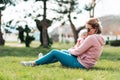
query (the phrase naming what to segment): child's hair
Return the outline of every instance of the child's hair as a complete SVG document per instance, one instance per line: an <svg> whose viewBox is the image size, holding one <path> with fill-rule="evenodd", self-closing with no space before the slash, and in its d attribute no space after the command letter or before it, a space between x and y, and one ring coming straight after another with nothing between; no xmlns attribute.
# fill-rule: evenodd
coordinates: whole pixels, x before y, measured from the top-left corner
<svg viewBox="0 0 120 80"><path fill-rule="evenodd" d="M87 29L82 29L80 32L80 36L84 35L83 34L87 33Z"/></svg>

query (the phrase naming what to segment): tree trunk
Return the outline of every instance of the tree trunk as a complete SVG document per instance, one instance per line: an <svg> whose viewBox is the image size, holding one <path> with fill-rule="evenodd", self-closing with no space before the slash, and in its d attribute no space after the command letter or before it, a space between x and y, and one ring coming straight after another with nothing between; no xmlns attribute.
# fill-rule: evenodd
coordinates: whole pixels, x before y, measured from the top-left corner
<svg viewBox="0 0 120 80"><path fill-rule="evenodd" d="M92 0L91 7L92 5L92 9L90 11L90 18L94 17L94 9L96 5L96 0Z"/></svg>
<svg viewBox="0 0 120 80"><path fill-rule="evenodd" d="M76 30L75 26L72 21L71 18L71 14L72 2L70 4L69 13L68 11L68 16L71 27L73 33L74 41L75 45L76 43L78 38L78 34Z"/></svg>
<svg viewBox="0 0 120 80"><path fill-rule="evenodd" d="M72 21L71 18L70 11L68 16L71 27L73 34L74 39L74 43L76 43L77 42L78 34L75 28L75 26Z"/></svg>
<svg viewBox="0 0 120 80"><path fill-rule="evenodd" d="M43 47L47 48L48 47L48 43L47 32L47 28L46 23L43 19L42 26L42 35L43 43Z"/></svg>
<svg viewBox="0 0 120 80"><path fill-rule="evenodd" d="M1 29L1 19L2 15L1 14L1 9L0 12L0 45L4 45L5 41L3 38L3 35Z"/></svg>
<svg viewBox="0 0 120 80"><path fill-rule="evenodd" d="M43 1L44 5L44 12L42 25L42 35L43 43L43 47L47 48L49 46L47 33L47 28L46 15L46 7L47 5L46 4L47 0L45 0Z"/></svg>

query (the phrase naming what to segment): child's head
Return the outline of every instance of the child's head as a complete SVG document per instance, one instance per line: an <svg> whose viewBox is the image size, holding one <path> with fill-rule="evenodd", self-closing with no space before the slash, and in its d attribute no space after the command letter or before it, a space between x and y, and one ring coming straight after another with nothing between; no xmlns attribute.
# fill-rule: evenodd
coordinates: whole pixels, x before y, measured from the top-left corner
<svg viewBox="0 0 120 80"><path fill-rule="evenodd" d="M80 37L85 38L88 36L87 29L82 29L80 32Z"/></svg>

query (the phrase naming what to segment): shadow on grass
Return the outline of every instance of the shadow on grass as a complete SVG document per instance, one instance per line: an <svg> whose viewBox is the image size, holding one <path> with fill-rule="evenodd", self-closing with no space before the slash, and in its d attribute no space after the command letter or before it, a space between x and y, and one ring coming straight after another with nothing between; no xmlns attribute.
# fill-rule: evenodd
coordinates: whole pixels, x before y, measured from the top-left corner
<svg viewBox="0 0 120 80"><path fill-rule="evenodd" d="M92 71L94 70L95 71L114 71L118 72L120 70L118 68L108 67L101 67L103 66L98 67L98 65L96 68L96 66L90 69L80 68L75 68L67 67L62 65L58 62L56 63L50 64L46 64L45 63L44 68L50 68L48 69L52 68L50 69L56 68L65 69L78 70ZM38 66L39 66L39 65L38 64Z"/></svg>
<svg viewBox="0 0 120 80"><path fill-rule="evenodd" d="M44 54L48 52L50 50L52 50L50 48L48 49L42 47L34 48L28 47L30 48L22 47L8 47L4 46L6 47L2 46L4 47L0 47L0 57L6 56L10 56L23 57L33 57L37 55L41 52Z"/></svg>
<svg viewBox="0 0 120 80"><path fill-rule="evenodd" d="M99 70L104 71L119 71L119 69L110 67L105 67L107 68L103 67L95 67L90 70L97 70L101 71Z"/></svg>

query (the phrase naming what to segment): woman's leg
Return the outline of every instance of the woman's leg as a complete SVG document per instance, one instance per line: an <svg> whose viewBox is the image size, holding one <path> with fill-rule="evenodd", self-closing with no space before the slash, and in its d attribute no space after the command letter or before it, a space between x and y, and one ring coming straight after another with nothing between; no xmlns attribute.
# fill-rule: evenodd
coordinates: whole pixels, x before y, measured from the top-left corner
<svg viewBox="0 0 120 80"><path fill-rule="evenodd" d="M70 54L63 52L59 50L53 50L51 51L47 54L45 55L41 58L36 60L35 63L38 65L46 64L53 63L59 61L60 61L61 64L68 67L79 68L85 68L78 62L77 57L73 56Z"/></svg>

